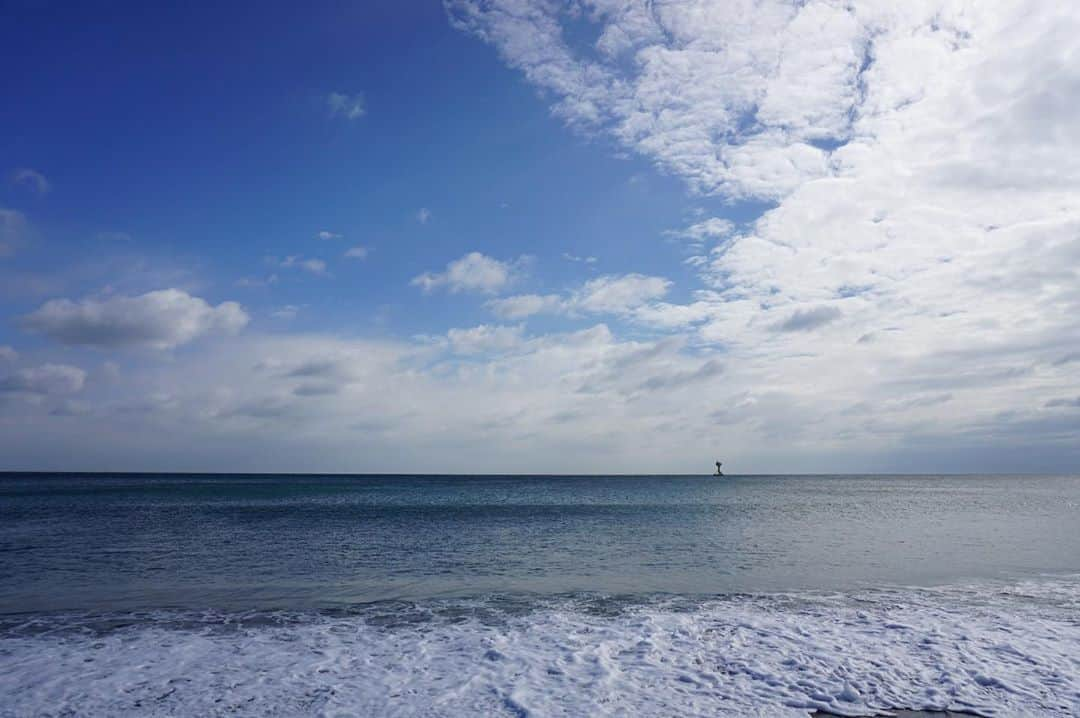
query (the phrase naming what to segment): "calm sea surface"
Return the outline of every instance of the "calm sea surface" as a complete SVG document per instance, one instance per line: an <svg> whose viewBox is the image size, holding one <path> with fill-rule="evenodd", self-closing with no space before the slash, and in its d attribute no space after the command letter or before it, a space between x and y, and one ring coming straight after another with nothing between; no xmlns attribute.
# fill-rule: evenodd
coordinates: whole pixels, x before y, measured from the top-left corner
<svg viewBox="0 0 1080 718"><path fill-rule="evenodd" d="M693 595L932 584L1080 571L1080 477L935 476L555 477L52 475L8 475L0 477L0 612L153 609L319 609L392 599L415 600L497 594L551 595L590 592L624 595L667 593Z"/></svg>

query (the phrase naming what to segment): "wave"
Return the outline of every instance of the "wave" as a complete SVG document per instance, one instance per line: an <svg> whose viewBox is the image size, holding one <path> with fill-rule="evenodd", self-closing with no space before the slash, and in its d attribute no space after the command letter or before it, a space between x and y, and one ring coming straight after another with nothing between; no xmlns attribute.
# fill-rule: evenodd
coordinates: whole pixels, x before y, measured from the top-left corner
<svg viewBox="0 0 1080 718"><path fill-rule="evenodd" d="M1080 578L1070 577L1016 583L805 594L740 595L706 598L655 596L646 599L596 595L551 597L495 596L470 600L375 604L332 612L191 613L163 611L125 614L8 616L0 629L0 716L97 715L202 715L571 716L590 715L805 716L818 709L852 717L895 709L956 710L987 716L1067 716L1080 714Z"/></svg>

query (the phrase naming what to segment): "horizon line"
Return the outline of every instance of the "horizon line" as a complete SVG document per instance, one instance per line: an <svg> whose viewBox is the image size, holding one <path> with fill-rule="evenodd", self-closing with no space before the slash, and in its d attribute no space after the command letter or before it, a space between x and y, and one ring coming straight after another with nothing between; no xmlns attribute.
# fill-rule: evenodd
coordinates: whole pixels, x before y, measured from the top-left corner
<svg viewBox="0 0 1080 718"><path fill-rule="evenodd" d="M38 470L0 469L0 477L23 474L40 475L135 476L146 475L169 476L223 476L310 477L353 477L482 478L514 477L521 478L587 478L692 477L723 478L760 477L849 477L853 476L936 477L1001 476L1028 477L1080 477L1080 470L1074 472L987 472L979 471L957 472L825 472L791 473L770 472L756 473L726 473L719 476L709 473L660 473L656 472L634 473L572 473L454 472L429 473L421 472L356 472L222 471L100 470Z"/></svg>

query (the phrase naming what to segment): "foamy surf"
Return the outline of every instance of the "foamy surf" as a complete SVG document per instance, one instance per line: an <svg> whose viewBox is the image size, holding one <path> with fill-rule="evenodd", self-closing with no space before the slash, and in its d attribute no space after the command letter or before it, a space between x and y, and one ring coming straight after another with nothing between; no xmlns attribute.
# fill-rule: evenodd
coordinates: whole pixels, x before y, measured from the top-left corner
<svg viewBox="0 0 1080 718"><path fill-rule="evenodd" d="M592 596L529 600L498 597L480 600L366 606L344 614L219 614L159 613L155 615L35 617L8 623L0 640L0 714L7 716L89 715L560 716L600 715L805 716L818 709L852 717L903 708L970 711L986 716L1068 716L1080 714L1080 582L1070 578L1016 584L874 591L829 595L750 595L698 600L659 597L644 601Z"/></svg>

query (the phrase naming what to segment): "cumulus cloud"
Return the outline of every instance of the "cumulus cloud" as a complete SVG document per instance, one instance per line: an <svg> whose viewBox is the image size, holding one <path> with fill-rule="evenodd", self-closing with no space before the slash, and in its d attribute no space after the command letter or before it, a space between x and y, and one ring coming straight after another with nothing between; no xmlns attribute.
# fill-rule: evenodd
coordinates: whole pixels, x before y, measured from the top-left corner
<svg viewBox="0 0 1080 718"><path fill-rule="evenodd" d="M342 234L329 231L323 230L317 233L317 238L321 240L329 240L340 239L344 236Z"/></svg>
<svg viewBox="0 0 1080 718"><path fill-rule="evenodd" d="M346 250L343 256L346 258L361 260L366 259L370 252L368 247L357 245Z"/></svg>
<svg viewBox="0 0 1080 718"><path fill-rule="evenodd" d="M535 0L448 0L447 5L452 23L496 46L507 63L555 97L554 112L574 127L611 133L621 144L657 162L665 169L685 178L696 191L734 196L780 197L808 180L829 174L828 145L851 137L851 118L861 97L861 80L876 28L860 16L854 7L821 1L795 5L784 1L718 3L705 0L654 3L593 0L564 4ZM575 45L565 28L580 18L592 24L599 39L591 46Z"/></svg>
<svg viewBox="0 0 1080 718"><path fill-rule="evenodd" d="M326 98L326 103L330 117L339 118L351 121L361 118L366 114L366 107L363 95L359 93L351 95L337 92L330 92Z"/></svg>
<svg viewBox="0 0 1080 718"><path fill-rule="evenodd" d="M29 168L20 168L13 171L10 176L12 183L23 187L39 195L46 195L51 189L51 184L47 178L40 172Z"/></svg>
<svg viewBox="0 0 1080 718"><path fill-rule="evenodd" d="M24 368L5 376L0 376L0 393L12 393L36 395L60 395L76 393L82 390L86 377L86 372L74 366L50 363L35 367Z"/></svg>
<svg viewBox="0 0 1080 718"><path fill-rule="evenodd" d="M1062 3L1009 1L975 6L943 0L908 4L804 2L715 3L707 0L549 3L542 0L450 0L450 21L496 47L503 60L544 91L555 113L575 129L608 136L686 181L693 192L768 202L759 219L736 226L716 217L667 234L699 245L699 255L688 260L704 284L688 304L650 300L622 315L655 328L684 332L700 347L713 347L729 358L724 379L744 391L744 410L723 416L794 447L813 443L903 453L915 445L1037 445L1061 457L1076 425L1049 424L1038 412L1066 408L1076 379L1075 344L1080 325L1080 155L1064 150L1079 143L1080 69L1067 59L1080 54L1080 13ZM565 311L572 296L542 302L534 295L515 304L511 296L489 305L494 310ZM948 413L932 402L908 402L906 396L950 396ZM877 413L853 423L854 406L877 407Z"/></svg>
<svg viewBox="0 0 1080 718"><path fill-rule="evenodd" d="M29 330L41 333L64 344L107 348L122 347L148 347L156 349L170 349L212 332L236 333L248 323L249 318L239 304L229 301L214 306L179 289L165 289L134 296L112 296L101 298L87 298L76 302L66 299L50 300L22 319L22 325Z"/></svg>
<svg viewBox="0 0 1080 718"><path fill-rule="evenodd" d="M444 288L453 293L466 292L494 293L503 289L511 283L523 260L519 259L515 262L506 262L495 259L478 252L471 252L449 263L444 271L436 273L428 272L414 278L410 283L426 292Z"/></svg>

